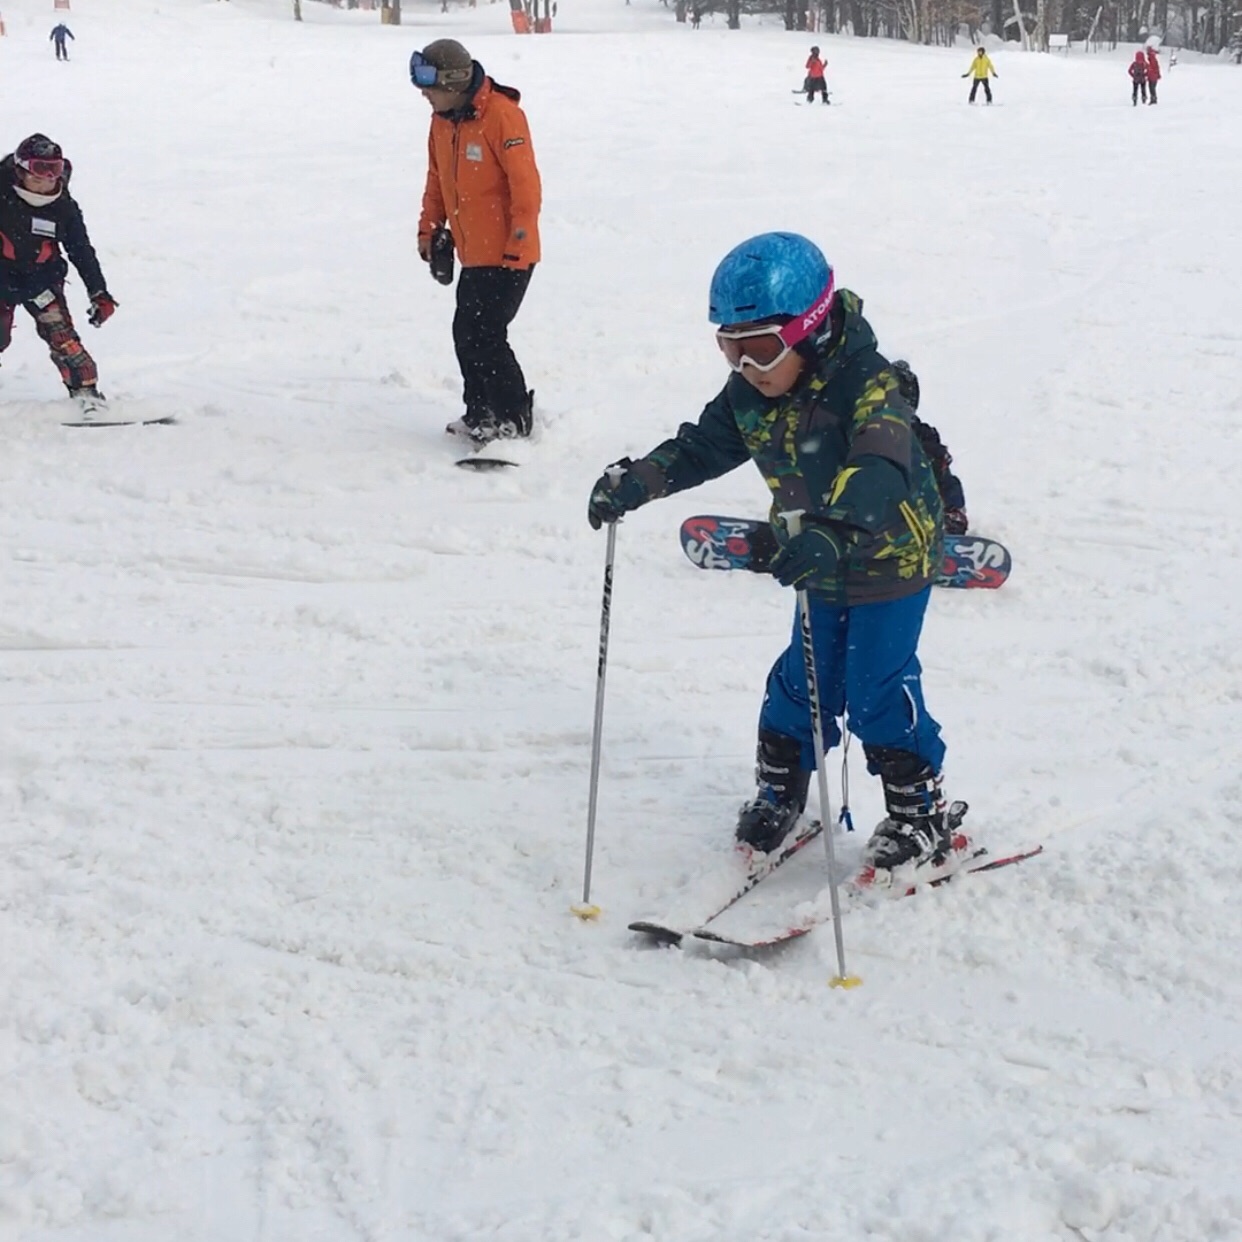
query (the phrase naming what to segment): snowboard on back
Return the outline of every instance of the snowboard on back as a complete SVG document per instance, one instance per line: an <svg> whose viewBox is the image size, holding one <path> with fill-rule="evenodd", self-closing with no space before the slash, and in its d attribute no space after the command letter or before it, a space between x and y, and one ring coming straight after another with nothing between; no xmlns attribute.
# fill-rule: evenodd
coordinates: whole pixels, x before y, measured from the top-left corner
<svg viewBox="0 0 1242 1242"><path fill-rule="evenodd" d="M710 515L696 515L685 520L680 527L681 545L687 557L699 568L721 570L749 570L764 574L778 546L768 521ZM936 586L964 589L996 589L1006 581L1012 566L1010 553L1002 544L980 535L945 535L944 560L935 581Z"/></svg>

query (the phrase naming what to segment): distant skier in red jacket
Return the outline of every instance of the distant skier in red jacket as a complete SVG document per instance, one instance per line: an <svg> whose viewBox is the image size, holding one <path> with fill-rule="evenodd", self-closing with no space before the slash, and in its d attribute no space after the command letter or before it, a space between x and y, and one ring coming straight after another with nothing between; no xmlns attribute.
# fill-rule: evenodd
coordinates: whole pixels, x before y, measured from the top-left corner
<svg viewBox="0 0 1242 1242"><path fill-rule="evenodd" d="M1157 104L1157 83L1162 76L1159 64L1157 48L1149 45L1146 50L1146 61L1148 92L1148 103L1152 105Z"/></svg>
<svg viewBox="0 0 1242 1242"><path fill-rule="evenodd" d="M1147 103L1147 62L1143 50L1135 52L1135 56L1127 71L1132 80L1132 105L1137 106L1141 94L1143 102Z"/></svg>
<svg viewBox="0 0 1242 1242"><path fill-rule="evenodd" d="M816 94L820 93L823 104L830 104L826 82L826 64L820 57L820 50L818 46L812 46L810 56L806 63L806 75L803 89L807 92L807 103L813 103Z"/></svg>

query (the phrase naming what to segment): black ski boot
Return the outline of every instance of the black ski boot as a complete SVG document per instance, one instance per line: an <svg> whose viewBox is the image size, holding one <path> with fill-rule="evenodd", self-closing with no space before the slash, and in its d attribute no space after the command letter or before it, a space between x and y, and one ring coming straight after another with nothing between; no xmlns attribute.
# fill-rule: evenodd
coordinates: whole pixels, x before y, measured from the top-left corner
<svg viewBox="0 0 1242 1242"><path fill-rule="evenodd" d="M798 741L773 732L760 729L756 759L757 795L740 810L736 831L736 841L758 852L769 853L777 848L795 826L805 806L811 773L800 767L801 745Z"/></svg>
<svg viewBox="0 0 1242 1242"><path fill-rule="evenodd" d="M873 768L878 768L883 782L887 816L877 827L864 850L864 862L879 871L890 871L911 865L939 864L947 858L952 848L952 834L948 822L940 775L925 760L909 752L883 747L866 747L867 757Z"/></svg>
<svg viewBox="0 0 1242 1242"><path fill-rule="evenodd" d="M535 394L533 389L527 391L525 405L519 413L517 421L517 436L524 438L530 436L533 429L534 400Z"/></svg>

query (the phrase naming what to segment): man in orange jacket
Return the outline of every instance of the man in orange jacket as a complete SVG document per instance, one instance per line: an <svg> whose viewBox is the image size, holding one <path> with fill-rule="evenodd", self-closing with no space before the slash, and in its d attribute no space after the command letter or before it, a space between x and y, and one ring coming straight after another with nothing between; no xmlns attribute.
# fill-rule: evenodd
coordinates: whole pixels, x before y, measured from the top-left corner
<svg viewBox="0 0 1242 1242"><path fill-rule="evenodd" d="M419 254L445 284L451 281L451 255L447 267L436 253L446 225L461 265L452 335L464 383L465 414L445 429L481 446L495 439L530 435L533 397L508 341L508 329L523 300L540 253L538 219L541 203L541 183L519 92L494 82L458 41L441 38L410 57L411 80L432 106L427 175L418 232Z"/></svg>

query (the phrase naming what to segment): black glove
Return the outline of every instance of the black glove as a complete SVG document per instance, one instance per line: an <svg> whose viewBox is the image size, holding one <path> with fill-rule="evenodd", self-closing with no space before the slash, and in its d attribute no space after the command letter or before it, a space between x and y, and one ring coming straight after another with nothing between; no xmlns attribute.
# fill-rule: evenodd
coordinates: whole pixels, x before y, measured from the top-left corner
<svg viewBox="0 0 1242 1242"><path fill-rule="evenodd" d="M588 506L588 521L593 529L598 530L606 523L612 523L646 503L651 497L646 484L632 470L633 462L627 457L608 467L593 487Z"/></svg>
<svg viewBox="0 0 1242 1242"><path fill-rule="evenodd" d="M968 527L968 519L966 511L961 508L946 508L944 514L944 529L946 534L955 535L963 535L967 533Z"/></svg>
<svg viewBox="0 0 1242 1242"><path fill-rule="evenodd" d="M825 586L837 577L844 552L844 544L837 532L827 525L811 524L791 539L771 562L771 573L782 585L802 588L812 577Z"/></svg>
<svg viewBox="0 0 1242 1242"><path fill-rule="evenodd" d="M430 243L428 260L432 277L445 286L452 284L454 277L454 244L450 229L440 226L433 233Z"/></svg>
<svg viewBox="0 0 1242 1242"><path fill-rule="evenodd" d="M116 311L118 304L107 291L103 290L91 295L91 308L88 314L89 323L93 326L100 327Z"/></svg>

